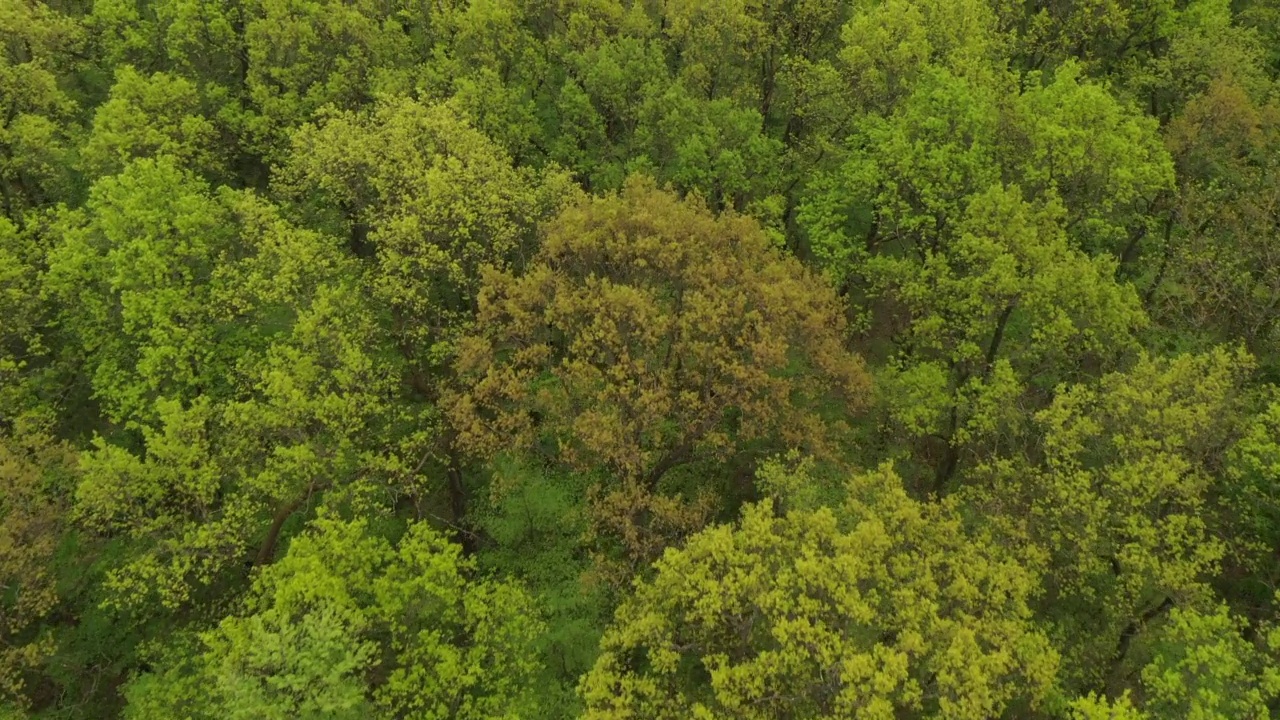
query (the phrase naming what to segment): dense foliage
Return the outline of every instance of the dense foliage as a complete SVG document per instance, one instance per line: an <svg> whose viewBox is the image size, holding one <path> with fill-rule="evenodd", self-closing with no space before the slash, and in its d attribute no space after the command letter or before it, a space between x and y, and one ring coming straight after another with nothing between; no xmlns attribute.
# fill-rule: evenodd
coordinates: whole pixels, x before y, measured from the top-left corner
<svg viewBox="0 0 1280 720"><path fill-rule="evenodd" d="M444 718L1257 720L1280 717L1280 1L1247 0L0 0L0 719Z"/></svg>

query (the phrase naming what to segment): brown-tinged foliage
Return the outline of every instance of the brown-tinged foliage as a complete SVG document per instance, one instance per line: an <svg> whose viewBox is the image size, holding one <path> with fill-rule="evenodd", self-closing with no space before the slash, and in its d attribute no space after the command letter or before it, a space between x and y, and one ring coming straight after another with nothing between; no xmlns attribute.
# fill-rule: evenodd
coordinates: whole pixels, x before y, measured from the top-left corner
<svg viewBox="0 0 1280 720"><path fill-rule="evenodd" d="M652 559L662 547L647 535L663 526L680 535L701 525L710 509L704 501L673 503L661 497L664 477L674 469L703 460L731 461L753 444L800 449L821 455L836 452L831 441L845 429L839 416L858 408L869 382L861 360L845 346L845 323L834 291L820 279L772 245L753 219L734 215L715 216L697 197L683 200L644 177L634 177L619 194L593 199L569 208L547 226L542 248L522 274L489 271L483 283L475 333L460 342L457 368L463 389L447 399L448 411L464 449L480 457L503 450L543 449L554 461L577 471L600 473L604 486L595 504L597 524L622 537L634 560Z"/></svg>

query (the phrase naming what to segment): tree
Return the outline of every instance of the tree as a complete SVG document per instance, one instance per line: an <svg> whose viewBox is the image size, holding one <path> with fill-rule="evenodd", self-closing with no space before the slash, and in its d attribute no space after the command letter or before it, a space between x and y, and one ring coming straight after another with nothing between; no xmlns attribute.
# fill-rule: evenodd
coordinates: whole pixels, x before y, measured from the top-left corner
<svg viewBox="0 0 1280 720"><path fill-rule="evenodd" d="M150 402L157 397L190 398L205 391L225 396L236 358L248 349L242 341L262 338L236 331L229 323L235 316L235 270L252 246L239 240L234 210L235 195L225 191L215 198L207 185L180 168L171 157L135 161L123 174L105 178L94 185L85 208L65 213L59 225L60 244L51 251L44 291L60 302L63 325L83 349L94 392L112 422L125 423L147 417Z"/></svg>
<svg viewBox="0 0 1280 720"><path fill-rule="evenodd" d="M1227 452L1221 472L1222 488L1216 520L1226 547L1223 578L1217 584L1224 597L1247 619L1256 623L1275 615L1274 595L1269 589L1280 570L1272 549L1280 539L1280 437L1280 395L1272 384L1258 393L1257 411L1244 421L1236 440Z"/></svg>
<svg viewBox="0 0 1280 720"><path fill-rule="evenodd" d="M243 81L250 103L242 124L248 144L271 163L285 158L292 130L314 119L315 112L326 105L353 111L371 103L378 95L409 92L415 88L415 69L428 59L435 25L430 6L421 3L335 2L312 3L295 0L257 0L248 5L244 26L244 45L248 62Z"/></svg>
<svg viewBox="0 0 1280 720"><path fill-rule="evenodd" d="M1164 132L1178 175L1178 194L1165 223L1158 263L1148 271L1146 295L1153 316L1207 344L1241 338L1263 365L1274 365L1280 336L1274 310L1280 287L1273 244L1259 241L1272 233L1277 195L1274 149L1280 140L1280 108L1271 97L1274 83L1264 72L1262 44L1252 33L1232 25L1229 9L1206 2L1210 7L1188 19L1174 36L1168 60L1152 91L1168 98L1170 120Z"/></svg>
<svg viewBox="0 0 1280 720"><path fill-rule="evenodd" d="M535 223L554 209L570 191L567 180L554 169L541 174L513 168L509 157L449 106L425 104L402 98L385 100L370 112L332 114L320 126L306 126L295 137L293 154L281 186L296 197L312 196L342 210L336 227L350 238L349 247L356 255L373 257L372 294L392 311L392 331L405 357L419 369L418 389L431 395L439 366L454 335L475 313L482 266L509 268L532 251Z"/></svg>
<svg viewBox="0 0 1280 720"><path fill-rule="evenodd" d="M715 209L732 208L750 213L773 228L781 228L781 202L794 162L780 132L771 132L755 104L730 96L709 95L692 89L673 76L656 30L646 25L633 33L618 31L597 44L565 52L568 74L555 100L558 125L549 143L551 157L575 169L592 191L619 190L629 172L643 171L683 192L699 192Z"/></svg>
<svg viewBox="0 0 1280 720"><path fill-rule="evenodd" d="M371 477L394 483L406 475L397 450L406 425L429 426L394 400L403 373L378 336L378 322L337 239L292 227L271 205L252 193L210 189L162 157L135 161L121 174L96 183L86 210L65 217L63 244L54 250L45 290L63 302L62 325L86 352L82 361L106 420L82 462L87 471L76 491L76 515L87 529L132 540L126 559L110 573L113 602L122 606L177 608L192 600L192 594L242 570L241 562L270 563L283 525L326 490Z"/></svg>
<svg viewBox="0 0 1280 720"><path fill-rule="evenodd" d="M413 477L400 453L403 426L431 427L392 400L401 376L376 348L375 325L356 294L322 286L311 305L301 310L291 331L251 363L242 383L243 400L218 402L204 396L186 402L164 398L154 402L154 419L140 426L141 443L97 440L81 459L86 478L76 489L76 516L91 531L128 538L130 548L106 579L107 603L122 610L165 615L239 586L248 567L272 564L287 523L312 512L322 497L414 492Z"/></svg>
<svg viewBox="0 0 1280 720"><path fill-rule="evenodd" d="M326 516L316 521L312 530L295 538L284 558L257 576L244 614L225 618L216 628L200 634L196 648L177 648L178 659L158 672L135 679L128 689L127 718L360 718L537 718L537 709L530 706L532 672L531 645L543 628L527 595L513 583L475 578L473 562L425 523L411 524L394 544L364 520L344 521Z"/></svg>
<svg viewBox="0 0 1280 720"><path fill-rule="evenodd" d="M71 197L76 187L72 164L72 148L79 133L76 123L78 104L62 87L61 79L73 69L70 59L84 40L82 30L73 18L56 11L45 4L23 0L6 0L0 7L0 35L5 38L0 51L0 103L5 109L0 126L0 208L11 222L22 228L28 211Z"/></svg>
<svg viewBox="0 0 1280 720"><path fill-rule="evenodd" d="M629 33L610 27L598 31L604 37L578 45L568 42L562 56L566 76L554 99L554 124L548 135L548 153L551 158L572 169L587 189L597 192L621 188L630 166L649 161L642 140L653 133L647 122L645 131L640 131L642 110L672 84L662 44L656 38L657 31L646 18L644 23ZM649 101L635 102L636 97Z"/></svg>
<svg viewBox="0 0 1280 720"><path fill-rule="evenodd" d="M90 177L117 174L132 158L170 155L178 166L216 178L225 172L226 162L215 125L201 114L201 99L194 84L182 78L159 73L146 78L127 64L116 69L116 81L107 100L96 109L92 130L81 151L81 163Z"/></svg>
<svg viewBox="0 0 1280 720"><path fill-rule="evenodd" d="M1037 197L1058 196L1066 209L1066 229L1073 242L1092 255L1109 252L1124 262L1133 262L1137 244L1155 225L1149 215L1175 183L1171 160L1157 133L1157 124L1134 107L1110 94L1103 85L1086 80L1075 63L1066 63L1055 70L1051 78L1032 74L1026 80L1031 87L1017 97L1010 121L1016 128L1004 142L1002 156L1014 158L1014 171L1029 194Z"/></svg>
<svg viewBox="0 0 1280 720"><path fill-rule="evenodd" d="M969 201L999 183L1019 186L1033 204L1061 204L1065 213L1064 229L1074 245L1094 255L1107 251L1128 261L1135 237L1141 240L1150 222L1146 215L1157 199L1173 185L1172 165L1153 123L1107 93L1104 88L1081 79L1078 67L1067 63L1049 79L1036 73L1021 79L1021 92L1010 74L969 77L935 65L922 68L910 94L884 115L871 115L848 139L843 167L815 178L815 191L799 216L820 261L843 280L861 252L894 251L899 243L918 255L946 240L950 223L962 215Z"/></svg>
<svg viewBox="0 0 1280 720"><path fill-rule="evenodd" d="M1242 636L1245 624L1222 605L1207 611L1176 609L1171 611L1168 623L1160 632L1153 658L1141 672L1145 708L1155 717L1220 718L1269 717L1269 708L1280 695L1280 667L1274 654L1280 650L1280 636L1273 628L1255 643Z"/></svg>
<svg viewBox="0 0 1280 720"><path fill-rule="evenodd" d="M38 233L32 230L20 231L8 219L0 218L0 316L5 319L0 331L0 425L11 432L20 423L40 418L41 423L55 422L59 413L43 376L51 350L48 341L48 320L55 310L41 298L40 272L45 253Z"/></svg>
<svg viewBox="0 0 1280 720"><path fill-rule="evenodd" d="M936 66L922 67L909 95L885 117L871 115L849 142L842 168L816 177L798 216L817 261L838 284L862 321L863 338L882 360L882 410L898 435L912 443L899 454L931 467L908 473L933 476L913 481L919 491L946 492L963 461L995 443L1019 443L1017 402L1041 405L1049 388L1088 367L1106 367L1136 345L1135 331L1147 324L1134 290L1117 280L1119 264L1108 253L1123 259L1150 224L1144 212L1169 182L1167 161L1153 128L1098 87L1082 82L1072 66L1062 67L1047 85L1035 76L1020 94L1007 74L961 76Z"/></svg>
<svg viewBox="0 0 1280 720"><path fill-rule="evenodd" d="M1031 621L1027 600L1035 593L1036 577L1002 554L997 546L969 536L950 509L911 501L890 468L854 477L845 510L793 511L778 517L769 501L746 507L739 525L713 527L691 538L684 548L669 550L657 563L654 579L637 583L634 594L623 603L602 641L602 654L581 685L588 717L894 718L899 717L985 718L1024 713L1046 697L1053 683L1057 656Z"/></svg>
<svg viewBox="0 0 1280 720"><path fill-rule="evenodd" d="M590 479L571 472L557 471L504 454L488 463L490 485L474 495L467 516L484 538L475 555L480 569L518 581L528 589L548 627L535 644L540 672L532 684L544 717L571 718L580 716L583 708L575 690L580 678L595 662L601 631L612 611L606 588L583 581L592 571L593 560L581 550L588 519L582 500L590 488Z"/></svg>
<svg viewBox="0 0 1280 720"><path fill-rule="evenodd" d="M1244 389L1253 362L1246 354L1219 349L1203 355L1183 355L1166 361L1143 357L1130 371L1106 375L1097 386L1083 384L1061 388L1050 406L1036 415L1041 446L1037 461L993 460L978 472L967 495L976 512L990 513L1014 546L1022 546L1035 564L1044 563L1044 617L1052 624L1054 643L1064 656L1063 679L1076 691L1112 690L1134 663L1131 650L1142 643L1150 626L1174 607L1196 607L1213 597L1208 581L1219 571L1225 548L1218 520L1221 499L1228 490L1217 471L1247 424L1249 400Z"/></svg>
<svg viewBox="0 0 1280 720"><path fill-rule="evenodd" d="M574 169L591 191L616 191L630 172L644 172L682 192L698 191L717 210L730 207L755 217L780 236L788 234L804 172L823 157L830 134L846 120L847 93L832 60L846 9L839 5L806 2L694 3L681 2L652 7L614 3L572 3L564 29L558 27L544 40L566 75L538 81L536 88L551 85L552 119L544 133L547 155Z"/></svg>
<svg viewBox="0 0 1280 720"><path fill-rule="evenodd" d="M888 418L909 437L921 438L915 458L932 457L939 440L943 441L929 490L940 494L949 490L961 460L982 456L988 447L1021 442L1025 429L1015 403L1041 394L1055 376L1064 379L1088 357L1108 361L1134 345L1132 333L1146 324L1133 291L1113 281L1114 265L1108 258L1092 259L1070 247L1062 231L1060 207L1036 208L1022 199L1019 189L996 188L972 199L945 248L927 254L923 263L912 257L876 256L865 265L879 289L907 313L911 321L897 336L905 351L886 366L881 377Z"/></svg>
<svg viewBox="0 0 1280 720"><path fill-rule="evenodd" d="M848 5L810 0L761 0L741 2L713 0L708 2L673 2L662 5L661 29L677 82L692 97L730 100L739 112L749 110L761 132L787 150L782 164L794 167L813 151L803 146L823 136L832 117L824 112L825 94L838 88L831 60L840 41L839 29L848 16Z"/></svg>
<svg viewBox="0 0 1280 720"><path fill-rule="evenodd" d="M68 530L67 486L74 481L75 457L69 446L38 433L27 433L17 436L6 433L0 434L0 702L26 706L30 698L29 680L55 650L55 643L42 622L58 608L61 600L57 577L53 565L59 544Z"/></svg>
<svg viewBox="0 0 1280 720"><path fill-rule="evenodd" d="M1017 64L1027 69L1035 69L1074 59L1095 67L1100 73L1131 70L1132 66L1160 52L1164 48L1165 32L1177 15L1178 6L1186 4L1175 0L1142 0L1126 3L1113 0L1080 3L1069 0L1036 0L1024 1L1001 0L993 4L1000 14L1000 27L1009 35L1011 55Z"/></svg>
<svg viewBox="0 0 1280 720"><path fill-rule="evenodd" d="M245 27L258 16L259 2L204 0L97 0L83 22L93 37L104 81L116 76L117 84L97 107L94 134L85 160L90 172L114 172L129 157L163 151L179 157L192 169L220 181L239 186L264 187L267 170L260 153L264 152L247 83L250 62Z"/></svg>
<svg viewBox="0 0 1280 720"><path fill-rule="evenodd" d="M838 65L842 76L854 89L851 105L864 112L887 115L913 91L915 85L931 67L944 68L952 74L977 80L993 78L1003 58L1003 44L997 29L997 17L989 3L981 1L944 2L939 0L886 0L857 4L852 16L842 29Z"/></svg>
<svg viewBox="0 0 1280 720"><path fill-rule="evenodd" d="M773 246L752 220L731 214L718 218L696 200L683 201L638 176L620 193L571 206L549 225L539 251L521 275L490 270L485 276L474 333L459 343L457 370L463 387L444 400L462 447L481 458L507 448L530 452L547 447L551 460L605 480L596 504L596 527L622 537L633 568L651 560L666 542L654 531L665 523L676 536L704 522L706 482L688 486L688 502L678 501L679 483L664 485L673 471L704 460L732 463L749 459L752 444L828 450L842 423L822 410L826 402L847 402L856 407L867 384L861 360L844 347L843 322L832 291Z"/></svg>
<svg viewBox="0 0 1280 720"><path fill-rule="evenodd" d="M547 139L540 106L561 70L553 67L557 40L550 26L576 25L584 5L590 10L614 10L614 0L580 2L562 0L552 3L518 0L514 2L438 2L433 8L429 26L439 39L432 50L431 62L421 65L416 89L423 98L451 101L475 123L476 127L523 165L535 165L544 159Z"/></svg>
<svg viewBox="0 0 1280 720"><path fill-rule="evenodd" d="M1206 610L1173 608L1167 621L1158 631L1150 662L1141 670L1141 700L1136 707L1127 690L1112 703L1094 693L1071 703L1074 720L1152 720L1156 718L1179 717L1213 719L1270 717L1269 705L1280 693L1280 672L1277 668L1275 654L1280 647L1280 635L1272 628L1266 628L1255 641L1249 641L1241 634L1246 625L1224 605Z"/></svg>
<svg viewBox="0 0 1280 720"><path fill-rule="evenodd" d="M223 95L222 99L235 108L237 99L243 97L247 61L244 31L246 21L253 16L255 4L248 2L216 2L209 0L100 0L93 4L83 23L95 37L101 62L109 69L130 65L146 74L160 72L189 80L211 96Z"/></svg>

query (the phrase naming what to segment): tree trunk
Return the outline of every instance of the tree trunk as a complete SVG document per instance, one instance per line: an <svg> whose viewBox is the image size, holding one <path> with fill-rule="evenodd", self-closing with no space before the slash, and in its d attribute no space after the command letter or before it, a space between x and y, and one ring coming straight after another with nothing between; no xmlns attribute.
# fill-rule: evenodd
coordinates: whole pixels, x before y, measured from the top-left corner
<svg viewBox="0 0 1280 720"><path fill-rule="evenodd" d="M477 550L474 534L466 528L467 516L467 501L465 484L460 461L456 453L451 450L449 454L449 461L447 469L449 501L453 524L457 529L460 543L465 554L471 555Z"/></svg>
<svg viewBox="0 0 1280 720"><path fill-rule="evenodd" d="M279 507L274 516L266 538L260 548L254 562L254 566L264 566L274 561L275 550L283 525L302 505L311 495L310 488L304 495Z"/></svg>

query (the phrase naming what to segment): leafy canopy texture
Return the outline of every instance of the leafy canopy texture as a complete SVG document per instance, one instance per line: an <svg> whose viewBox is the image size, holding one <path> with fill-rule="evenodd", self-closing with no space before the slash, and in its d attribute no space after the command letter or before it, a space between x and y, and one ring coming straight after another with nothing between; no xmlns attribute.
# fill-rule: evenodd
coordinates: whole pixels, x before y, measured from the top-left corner
<svg viewBox="0 0 1280 720"><path fill-rule="evenodd" d="M602 638L600 658L581 686L589 718L893 718L897 717L984 718L1012 715L1043 700L1053 684L1057 657L1032 620L1028 599L1035 591L1035 577L992 545L968 535L950 511L909 500L889 467L851 479L848 502L841 510L793 511L779 517L770 501L747 507L738 525L711 527L657 561L655 578L637 585Z"/></svg>
<svg viewBox="0 0 1280 720"><path fill-rule="evenodd" d="M261 718L760 719L1274 720L1280 708L1280 0L0 0L0 720Z"/></svg>
<svg viewBox="0 0 1280 720"><path fill-rule="evenodd" d="M828 401L860 402L868 382L861 360L844 346L843 321L833 293L798 263L774 248L755 222L739 215L717 217L696 199L684 200L637 176L618 194L570 206L547 226L540 250L519 275L489 270L482 286L475 333L460 341L457 368L467 390L450 397L450 413L463 446L480 455L506 448L546 449L554 461L581 472L601 472L606 478L596 505L597 525L621 536L632 559L648 562L662 546L645 524L665 524L676 531L697 527L702 511L664 496L663 480L671 471L701 460L731 461L753 443L831 453L842 428L822 413Z"/></svg>
<svg viewBox="0 0 1280 720"><path fill-rule="evenodd" d="M270 718L509 718L537 716L531 701L531 644L542 628L527 594L513 583L475 578L473 563L460 555L460 549L424 524L411 525L394 545L363 523L326 518L314 522L314 531L295 539L285 557L258 576L244 615L231 617L197 638L198 652L163 671L140 679L131 688L130 718Z"/></svg>

